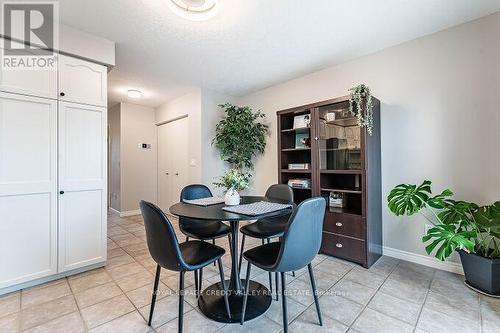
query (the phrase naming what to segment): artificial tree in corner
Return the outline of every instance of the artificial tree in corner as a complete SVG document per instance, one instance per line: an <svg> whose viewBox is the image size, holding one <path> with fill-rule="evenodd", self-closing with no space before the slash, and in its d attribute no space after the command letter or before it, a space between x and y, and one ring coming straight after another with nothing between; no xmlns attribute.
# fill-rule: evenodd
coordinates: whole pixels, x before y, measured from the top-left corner
<svg viewBox="0 0 500 333"><path fill-rule="evenodd" d="M430 181L426 180L419 186L411 184L400 184L391 191L388 197L388 205L391 212L398 216L420 214L425 217L432 226L422 238L423 242L427 244L425 248L428 254L435 252L435 257L443 261L456 251L460 254L467 285L478 291L495 296L500 296L500 202L485 206L480 206L474 203L465 201L452 200L453 192L447 189L436 195L432 194Z"/></svg>
<svg viewBox="0 0 500 333"><path fill-rule="evenodd" d="M236 202L236 197L239 204L239 196L238 191L242 188L228 185L229 184L238 184L242 178L247 182L250 178L253 167L253 158L264 153L266 145L266 137L269 133L269 126L264 123L265 115L261 111L253 112L251 108L247 106L240 107L227 103L220 106L224 113L223 117L216 126L216 133L212 143L218 150L221 156L222 160L228 163L230 168L216 185L227 187L226 200L227 204Z"/></svg>

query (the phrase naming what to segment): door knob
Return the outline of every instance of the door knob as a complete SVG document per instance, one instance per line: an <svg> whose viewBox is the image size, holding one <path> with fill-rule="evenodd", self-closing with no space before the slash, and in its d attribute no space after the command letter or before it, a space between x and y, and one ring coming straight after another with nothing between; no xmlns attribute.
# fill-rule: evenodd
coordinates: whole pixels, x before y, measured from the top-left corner
<svg viewBox="0 0 500 333"><path fill-rule="evenodd" d="M169 175L169 173L167 172L164 174Z"/></svg>
<svg viewBox="0 0 500 333"><path fill-rule="evenodd" d="M336 246L337 248L341 248L344 246L340 243L337 243Z"/></svg>
<svg viewBox="0 0 500 333"><path fill-rule="evenodd" d="M59 193L60 195L61 193L61 195L65 193L65 192L61 190Z"/></svg>
<svg viewBox="0 0 500 333"><path fill-rule="evenodd" d="M336 226L341 227L343 224L341 222L337 222L336 225Z"/></svg>
<svg viewBox="0 0 500 333"><path fill-rule="evenodd" d="M65 93L64 92L60 92L60 96L63 97L65 96Z"/></svg>
<svg viewBox="0 0 500 333"><path fill-rule="evenodd" d="M175 173L176 176L180 175L178 174L180 173Z"/></svg>

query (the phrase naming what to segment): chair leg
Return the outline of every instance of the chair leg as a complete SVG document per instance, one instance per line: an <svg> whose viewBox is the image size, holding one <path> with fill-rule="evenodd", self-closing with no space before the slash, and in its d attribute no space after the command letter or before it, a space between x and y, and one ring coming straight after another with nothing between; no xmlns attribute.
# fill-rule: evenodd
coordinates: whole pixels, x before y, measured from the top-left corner
<svg viewBox="0 0 500 333"><path fill-rule="evenodd" d="M185 271L181 271L180 273L179 288L179 304L178 325L178 333L182 333L183 329L183 317L184 297L184 283Z"/></svg>
<svg viewBox="0 0 500 333"><path fill-rule="evenodd" d="M242 308L240 323L240 325L243 325L244 321L246 308L248 295L249 290L250 278L251 263L248 261L245 284L243 301Z"/></svg>
<svg viewBox="0 0 500 333"><path fill-rule="evenodd" d="M279 298L278 298L279 293L278 289L279 291L279 273L277 272L273 273L275 274L275 287L276 299L275 299L277 302Z"/></svg>
<svg viewBox="0 0 500 333"><path fill-rule="evenodd" d="M242 262L242 258L244 249L245 238L245 234L243 234L242 239L241 249L240 251L239 258L238 271L241 271Z"/></svg>
<svg viewBox="0 0 500 333"><path fill-rule="evenodd" d="M202 287L202 281L203 269L202 267L199 271L199 290L201 293Z"/></svg>
<svg viewBox="0 0 500 333"><path fill-rule="evenodd" d="M318 298L316 286L314 277L311 263L308 264L308 269L314 298L316 308L320 326L323 326L321 312Z"/></svg>
<svg viewBox="0 0 500 333"><path fill-rule="evenodd" d="M213 240L212 238L212 244L215 245L216 243L215 237ZM215 260L213 264L215 268L216 265Z"/></svg>
<svg viewBox="0 0 500 333"><path fill-rule="evenodd" d="M198 276L198 271L196 270L193 271L194 275L195 291L196 295L195 295L197 299L199 296L199 292L198 285L199 287Z"/></svg>
<svg viewBox="0 0 500 333"><path fill-rule="evenodd" d="M231 318L231 314L229 305L228 296L228 291L226 286L223 268L222 262L220 258L217 261L219 269L220 276L224 291L224 300L226 308L227 313L229 318Z"/></svg>
<svg viewBox="0 0 500 333"><path fill-rule="evenodd" d="M292 271L292 276L295 277L295 271Z"/></svg>
<svg viewBox="0 0 500 333"><path fill-rule="evenodd" d="M148 326L151 326L154 309L155 305L156 297L158 289L159 280L161 271L161 266L159 265L157 265L156 273L155 278L153 291L151 304L150 309L150 313L148 322Z"/></svg>
<svg viewBox="0 0 500 333"><path fill-rule="evenodd" d="M286 287L285 289L286 284L285 277L285 273L281 272L281 281L282 299L282 303L283 323L283 332L286 333L288 332L288 320L287 311L286 292Z"/></svg>
<svg viewBox="0 0 500 333"><path fill-rule="evenodd" d="M268 272L269 284L269 288L271 296L273 291L272 280L272 273L270 272ZM267 242L268 245L270 243L270 239L268 237Z"/></svg>
<svg viewBox="0 0 500 333"><path fill-rule="evenodd" d="M229 247L230 251L230 252L231 257L233 252L231 238L231 234L228 234Z"/></svg>

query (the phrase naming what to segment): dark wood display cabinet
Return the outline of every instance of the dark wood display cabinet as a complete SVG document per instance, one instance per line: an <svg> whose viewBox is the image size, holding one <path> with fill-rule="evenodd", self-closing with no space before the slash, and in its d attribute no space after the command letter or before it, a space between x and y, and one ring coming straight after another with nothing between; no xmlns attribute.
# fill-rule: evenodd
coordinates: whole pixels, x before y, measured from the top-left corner
<svg viewBox="0 0 500 333"><path fill-rule="evenodd" d="M382 216L380 138L380 101L373 97L373 115L374 119L372 135L368 134L366 129L358 126L356 117L349 112L349 95L339 98L288 109L277 112L278 136L278 169L279 182L291 185L293 189L295 200L297 204L306 199L315 196L323 196L327 201L323 231L323 238L320 252L358 263L367 268L371 266L382 254Z"/></svg>

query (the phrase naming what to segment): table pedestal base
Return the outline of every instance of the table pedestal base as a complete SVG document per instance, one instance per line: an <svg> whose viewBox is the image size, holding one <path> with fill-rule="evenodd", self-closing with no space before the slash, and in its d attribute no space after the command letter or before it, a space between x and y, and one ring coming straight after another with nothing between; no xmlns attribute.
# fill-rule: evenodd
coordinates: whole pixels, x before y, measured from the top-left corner
<svg viewBox="0 0 500 333"><path fill-rule="evenodd" d="M202 313L207 317L218 322L229 323L233 323L240 322L243 298L243 293L237 295L234 291L229 294L229 302L231 313L231 318L228 317L223 296L223 288L221 283L216 283L203 290L198 300L198 305ZM245 316L245 321L253 319L265 313L271 305L272 299L270 292L264 285L254 281L250 281L248 298ZM243 278L240 283L245 286L245 281Z"/></svg>

